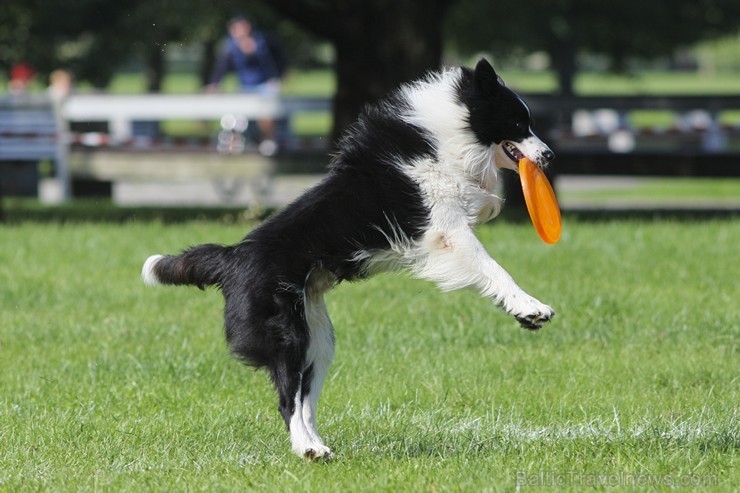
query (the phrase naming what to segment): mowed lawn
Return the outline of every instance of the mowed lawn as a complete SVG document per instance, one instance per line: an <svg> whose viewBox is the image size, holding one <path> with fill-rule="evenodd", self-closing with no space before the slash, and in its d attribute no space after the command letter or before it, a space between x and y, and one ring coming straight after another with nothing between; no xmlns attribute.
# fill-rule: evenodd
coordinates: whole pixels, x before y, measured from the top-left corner
<svg viewBox="0 0 740 493"><path fill-rule="evenodd" d="M307 463L292 454L268 377L231 359L222 335L222 296L215 290L145 287L138 278L142 261L151 253L173 252L197 242L237 242L249 226L214 222L93 224L21 223L0 228L0 491L494 491L541 485L567 489L625 486L637 489L700 485L711 491L740 489L738 469L738 338L740 326L738 249L740 228L738 220L581 222L566 218L563 240L553 248L542 244L529 224L498 221L479 230L485 246L527 291L555 307L557 318L539 333L526 332L474 292L439 293L432 285L400 275L383 275L363 283L340 285L327 299L336 330L337 352L319 410L319 426L337 457L330 463Z"/></svg>

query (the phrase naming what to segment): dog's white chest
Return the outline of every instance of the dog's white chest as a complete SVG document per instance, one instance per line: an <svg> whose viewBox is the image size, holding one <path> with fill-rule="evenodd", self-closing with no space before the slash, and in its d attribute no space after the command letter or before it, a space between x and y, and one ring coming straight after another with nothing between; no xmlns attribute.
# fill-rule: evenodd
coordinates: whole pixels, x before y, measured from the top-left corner
<svg viewBox="0 0 740 493"><path fill-rule="evenodd" d="M420 187L426 203L432 214L432 223L446 223L459 221L462 217L450 217L451 214L458 214L464 217L466 222L471 226L485 222L493 218L499 213L501 206L501 199L492 192L484 188L464 174L456 172L454 168L441 169L437 166L425 166L414 169L412 176ZM494 181L490 186L496 186Z"/></svg>

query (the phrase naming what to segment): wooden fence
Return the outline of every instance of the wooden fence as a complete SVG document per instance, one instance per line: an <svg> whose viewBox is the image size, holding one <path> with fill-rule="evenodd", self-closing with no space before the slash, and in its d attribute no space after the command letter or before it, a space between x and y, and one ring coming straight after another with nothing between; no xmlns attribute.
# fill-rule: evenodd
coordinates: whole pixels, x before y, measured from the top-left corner
<svg viewBox="0 0 740 493"><path fill-rule="evenodd" d="M692 96L594 96L566 98L552 95L531 94L525 97L536 119L536 132L556 150L557 158L553 169L556 174L604 174L740 176L740 95ZM218 153L217 139L162 139L156 132L156 122L176 120L207 121L222 121L225 116L253 120L267 118L284 121L289 130L291 120L303 112L330 112L331 101L326 98L288 98L243 94L185 95L134 95L76 94L56 103L45 97L0 97L0 175L7 176L9 166L20 167L43 160L52 160L62 195L67 198L70 193L70 150L83 148L89 154L100 152L163 152L180 153L203 152ZM298 139L288 131L284 136L286 153L326 156L327 140ZM662 112L663 125L647 126L640 124L638 116L647 112ZM98 129L94 131L72 131L83 122ZM283 157L279 154L273 158L278 161Z"/></svg>

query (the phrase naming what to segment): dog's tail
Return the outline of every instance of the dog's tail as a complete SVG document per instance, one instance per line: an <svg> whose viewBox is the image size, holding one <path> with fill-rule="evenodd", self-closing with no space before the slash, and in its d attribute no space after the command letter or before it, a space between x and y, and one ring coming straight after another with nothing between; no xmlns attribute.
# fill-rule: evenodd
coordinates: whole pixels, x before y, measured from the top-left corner
<svg viewBox="0 0 740 493"><path fill-rule="evenodd" d="M206 286L221 284L232 263L233 247L228 247L212 244L205 244L191 247L176 256L168 255L151 255L144 264L141 275L144 282L149 285L167 284L172 285L194 285L202 289Z"/></svg>

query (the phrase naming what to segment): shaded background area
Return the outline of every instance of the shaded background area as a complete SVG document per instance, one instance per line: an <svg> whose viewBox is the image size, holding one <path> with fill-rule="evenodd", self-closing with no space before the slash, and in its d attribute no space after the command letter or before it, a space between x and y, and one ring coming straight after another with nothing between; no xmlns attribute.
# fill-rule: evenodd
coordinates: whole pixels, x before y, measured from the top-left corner
<svg viewBox="0 0 740 493"><path fill-rule="evenodd" d="M567 96L577 92L575 77L583 69L631 73L653 66L681 70L738 70L737 46L709 61L692 50L698 41L737 37L740 26L740 6L732 0L675 0L668 9L663 3L628 0L601 6L585 0L536 0L524 1L442 0L431 2L404 0L345 1L291 0L208 2L201 0L120 2L85 0L78 2L41 0L4 2L0 34L0 69L7 73L13 63L24 61L35 67L42 79L57 68L71 69L78 81L105 89L122 69L136 67L146 73L146 91L160 92L166 74L176 68L175 52L187 52L203 85L207 82L226 20L237 12L246 13L261 27L278 33L286 46L292 67L298 69L321 65L333 67L336 79L336 126L340 129L352 120L362 104L379 98L401 82L411 80L440 65L444 56L461 59L486 51L511 66L549 68L557 79L556 91Z"/></svg>
<svg viewBox="0 0 740 493"><path fill-rule="evenodd" d="M41 129L36 121L23 130L6 116L17 110L18 91L13 89L13 68L22 65L30 71L23 95L46 94L51 74L63 70L73 76L73 94L202 94L226 34L225 23L237 13L246 14L256 27L280 39L287 63L282 97L326 101L321 111L295 112L283 124L290 141L268 167L254 161L249 145L242 150L245 166L269 169L270 195L263 183L239 184L228 166L202 164L205 152L214 153L223 128L218 121L190 120L133 121L133 131L139 140L112 147L110 122L71 122L71 153L72 195L116 197L117 190L131 198L132 185L121 185L120 168L96 174L81 171L81 161L141 160L143 151L189 154L194 176L207 168L213 176L204 187L172 190L171 194L213 196L202 204L284 203L312 181L294 175L321 174L333 143L366 103L377 100L398 85L445 64L471 63L481 55L489 56L511 87L525 94L536 117L536 130L559 152L554 168L564 204L620 207L598 199L592 192L618 193L626 189L655 188L655 182L623 181L610 178L590 179L591 175L737 177L740 163L740 4L729 0L677 0L667 9L661 2L627 1L606 5L580 0L515 2L511 0L365 1L294 0L207 2L200 0L146 2L7 0L0 11L0 76L6 78L8 91L0 99L0 138L28 139L36 135L59 141L60 129ZM0 189L7 195L58 195L54 187L35 184L59 168L53 159L39 158L37 167L3 158L0 150ZM718 187L716 193L706 192L707 180L698 186L667 184L667 190L701 190L702 200L689 199L687 205L705 204L712 195L718 209L738 208L734 188ZM514 175L506 175L509 203L520 202ZM233 76L221 88L226 94L238 90ZM133 146L138 153L121 156ZM145 172L136 181L153 178ZM681 199L679 192L665 203Z"/></svg>

